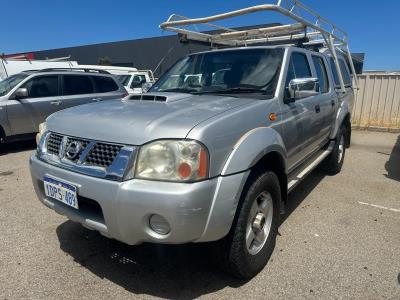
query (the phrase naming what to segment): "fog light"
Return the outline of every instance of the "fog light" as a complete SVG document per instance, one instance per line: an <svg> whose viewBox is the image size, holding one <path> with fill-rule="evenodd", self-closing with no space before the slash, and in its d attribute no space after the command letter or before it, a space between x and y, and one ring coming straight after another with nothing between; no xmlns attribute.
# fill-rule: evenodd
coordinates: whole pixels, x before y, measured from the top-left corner
<svg viewBox="0 0 400 300"><path fill-rule="evenodd" d="M164 235L168 234L170 231L170 226L166 219L160 215L154 214L150 216L149 221L150 228L154 231L159 234Z"/></svg>

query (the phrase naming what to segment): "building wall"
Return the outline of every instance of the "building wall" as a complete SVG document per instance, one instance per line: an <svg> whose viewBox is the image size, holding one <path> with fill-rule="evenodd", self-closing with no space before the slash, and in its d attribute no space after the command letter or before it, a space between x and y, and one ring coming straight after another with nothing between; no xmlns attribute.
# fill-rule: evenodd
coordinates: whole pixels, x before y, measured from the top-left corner
<svg viewBox="0 0 400 300"><path fill-rule="evenodd" d="M400 73L365 73L358 76L359 84L359 89L355 91L355 100L353 105L352 118L353 127L365 129L379 129L393 131L400 131Z"/></svg>
<svg viewBox="0 0 400 300"><path fill-rule="evenodd" d="M35 59L41 59L71 56L71 60L75 60L82 64L98 64L100 58L105 57L109 57L113 65L134 67L140 69L149 69L154 70L159 65L154 75L157 77L164 73L166 70L180 58L190 53L208 50L207 46L190 43L181 43L177 35L168 35L159 37L99 44L40 51L35 52Z"/></svg>
<svg viewBox="0 0 400 300"><path fill-rule="evenodd" d="M133 40L122 41L80 46L39 51L33 52L35 59L41 59L63 57L71 56L71 60L76 60L80 64L99 64L99 58L108 57L113 65L135 67L139 69L148 69L155 70L155 76L159 77L180 58L188 54L202 51L209 50L210 46L191 41L187 43L182 43L177 35L166 35L164 36ZM362 73L364 57L364 53L353 53L355 67L358 73ZM236 30L252 29L260 26L264 27L280 25L276 23L265 24L254 26L237 27Z"/></svg>

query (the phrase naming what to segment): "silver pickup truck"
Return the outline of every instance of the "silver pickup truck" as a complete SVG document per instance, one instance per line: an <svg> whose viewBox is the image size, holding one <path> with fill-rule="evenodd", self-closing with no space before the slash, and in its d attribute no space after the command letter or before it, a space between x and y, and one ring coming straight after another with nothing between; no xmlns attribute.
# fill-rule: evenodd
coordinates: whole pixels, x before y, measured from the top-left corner
<svg viewBox="0 0 400 300"><path fill-rule="evenodd" d="M180 60L156 82L148 93L132 96L125 100L90 104L64 110L49 116L36 153L30 157L30 167L35 190L41 202L57 212L105 236L133 245L145 242L171 244L214 241L222 263L233 275L244 278L253 276L263 268L273 251L280 217L289 193L317 164L324 163L328 173L335 174L341 170L346 148L350 143L351 124L348 103L353 96L349 72L344 59L339 58L342 74L347 87L345 91L337 91L337 71L330 56L306 49L289 46L267 46L217 50L194 54Z"/></svg>

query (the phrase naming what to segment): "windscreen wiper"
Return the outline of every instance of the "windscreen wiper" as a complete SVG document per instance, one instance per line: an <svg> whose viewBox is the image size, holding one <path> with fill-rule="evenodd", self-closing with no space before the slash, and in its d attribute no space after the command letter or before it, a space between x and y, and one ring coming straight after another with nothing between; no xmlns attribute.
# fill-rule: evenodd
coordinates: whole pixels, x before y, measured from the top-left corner
<svg viewBox="0 0 400 300"><path fill-rule="evenodd" d="M192 89L188 88L172 88L170 89L159 90L156 92L169 92L186 93L194 93L198 91L198 90L191 88Z"/></svg>
<svg viewBox="0 0 400 300"><path fill-rule="evenodd" d="M215 94L234 93L265 93L265 91L257 88L245 87L231 87L233 88L221 89L217 90L201 91L194 93L197 94L210 94L215 93Z"/></svg>

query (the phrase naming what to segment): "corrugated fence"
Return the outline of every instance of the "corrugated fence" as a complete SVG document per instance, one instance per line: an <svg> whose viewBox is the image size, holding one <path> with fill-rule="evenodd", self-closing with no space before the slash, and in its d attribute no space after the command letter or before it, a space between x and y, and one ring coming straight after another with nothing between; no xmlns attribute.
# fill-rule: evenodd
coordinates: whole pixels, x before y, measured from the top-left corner
<svg viewBox="0 0 400 300"><path fill-rule="evenodd" d="M358 75L359 83L359 90L354 90L355 96L352 112L352 118L353 126L357 128L369 129L379 129L392 131L396 131L400 130L400 73L366 73Z"/></svg>

